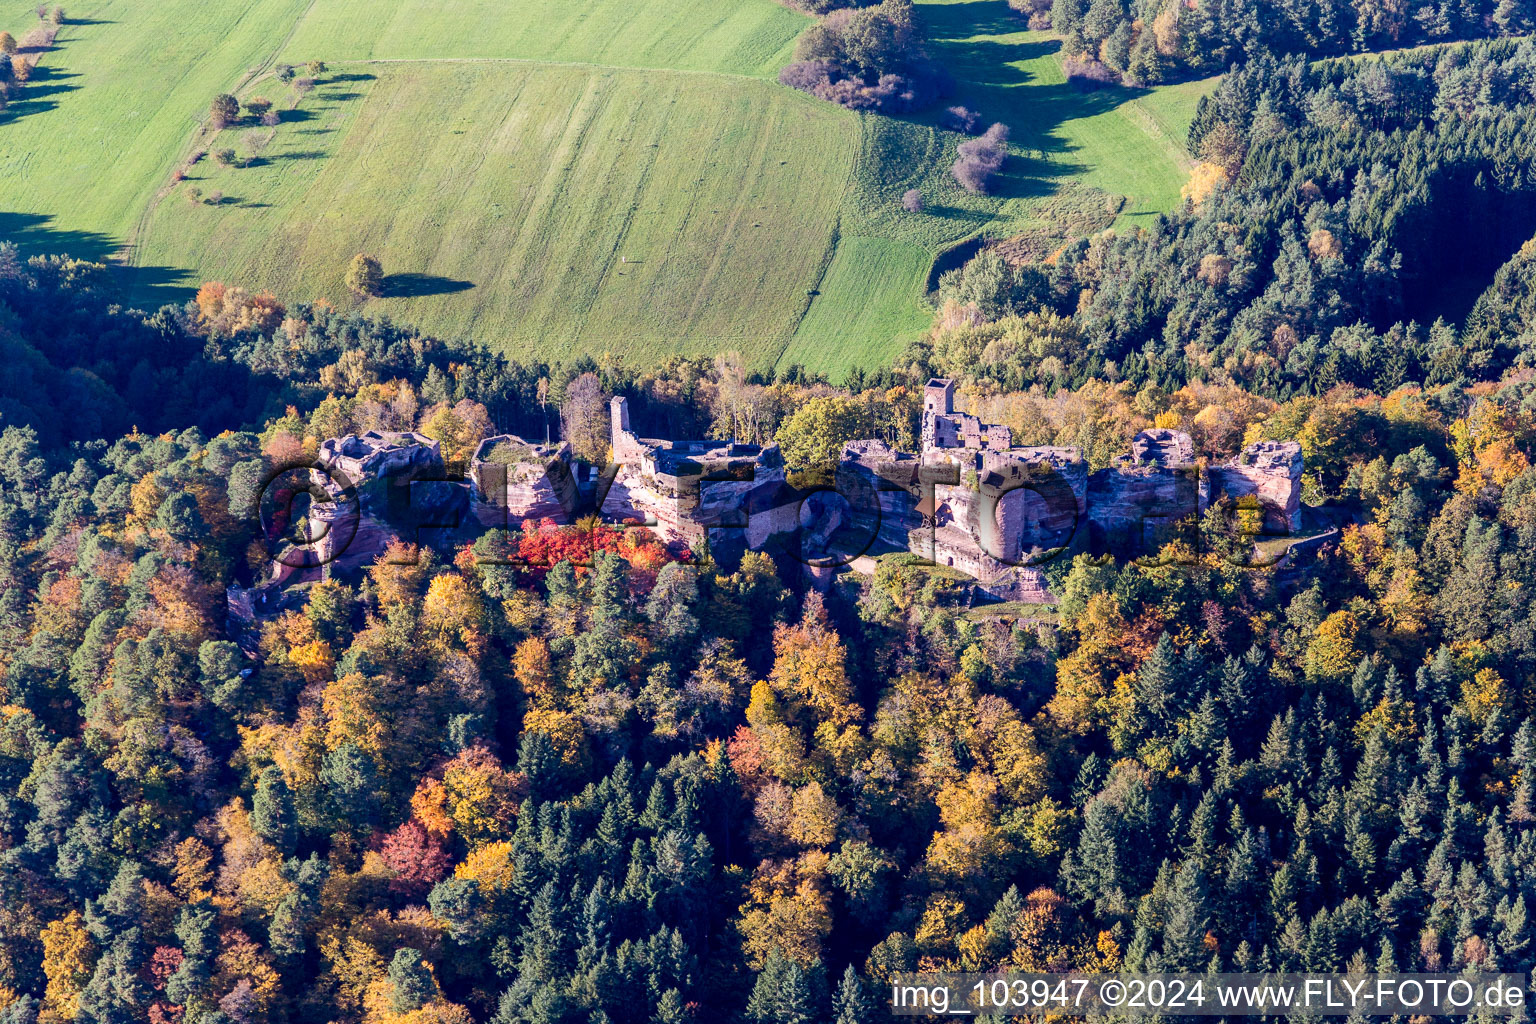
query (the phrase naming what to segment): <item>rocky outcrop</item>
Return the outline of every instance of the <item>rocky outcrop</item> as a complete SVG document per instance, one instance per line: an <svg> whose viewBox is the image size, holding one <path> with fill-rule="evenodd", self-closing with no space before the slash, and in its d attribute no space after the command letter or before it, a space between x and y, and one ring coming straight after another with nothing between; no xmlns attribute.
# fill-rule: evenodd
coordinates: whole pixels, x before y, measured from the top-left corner
<svg viewBox="0 0 1536 1024"><path fill-rule="evenodd" d="M348 435L323 441L316 460L329 475L329 483L361 488L375 482L419 478L441 478L445 470L439 442L419 433L369 431L361 435Z"/></svg>
<svg viewBox="0 0 1536 1024"><path fill-rule="evenodd" d="M923 494L920 478L921 459L909 453L899 452L881 440L862 440L847 443L842 451L836 475L836 491L846 504L846 521L843 525L853 545L871 554L908 549L908 535L923 522L918 506Z"/></svg>
<svg viewBox="0 0 1536 1024"><path fill-rule="evenodd" d="M1091 475L1088 485L1089 546L1124 558L1156 551L1172 540L1185 539L1194 544L1199 516L1204 507L1205 480L1198 465L1124 460Z"/></svg>
<svg viewBox="0 0 1536 1024"><path fill-rule="evenodd" d="M1262 515L1264 532L1274 534L1291 534L1301 529L1301 482L1304 466L1301 445L1294 441L1264 441L1248 446L1234 461L1210 469L1210 500L1230 499L1239 507L1255 507Z"/></svg>
<svg viewBox="0 0 1536 1024"><path fill-rule="evenodd" d="M928 491L919 506L925 522L909 533L909 549L941 566L952 567L976 578L978 590L1000 599L1040 603L1050 599L1040 563L1071 544L1087 506L1087 467L1076 449L1031 446L1003 451L935 449L924 452L924 479Z"/></svg>
<svg viewBox="0 0 1536 1024"><path fill-rule="evenodd" d="M1198 518L1213 501L1264 510L1265 533L1288 535L1300 529L1302 453L1296 442L1260 442L1229 463L1207 468L1194 460L1190 436L1162 428L1138 433L1127 454L1091 475L1078 448L1013 446L1007 429L953 413L953 383L936 379L925 389L922 452L914 455L875 439L845 444L836 469L788 476L777 446L639 438L631 429L626 399L614 398L611 409L612 464L598 481L574 465L569 444L534 444L512 434L486 438L475 451L468 480L448 480L437 443L419 434L373 432L326 441L310 477L312 499L304 525L311 543L280 553L264 586L271 591L338 573L352 574L376 560L393 541L464 544L491 528L516 528L526 519L568 522L594 507L610 522L649 526L664 542L692 547L705 544L725 566L746 550L768 550L829 570L862 555L906 550L975 578L973 591L1006 601L1053 603L1042 567L1048 560L1085 549L1127 557L1155 552L1176 538L1198 545ZM260 597L231 594L230 611L237 620L260 616Z"/></svg>
<svg viewBox="0 0 1536 1024"><path fill-rule="evenodd" d="M1137 433L1131 445L1131 459L1138 463L1151 463L1163 465L1186 465L1194 462L1194 451L1191 437L1184 432L1163 428L1154 428Z"/></svg>
<svg viewBox="0 0 1536 1024"><path fill-rule="evenodd" d="M417 432L372 432L328 440L321 446L317 468L311 470L311 503L307 519L309 544L305 550L306 565L311 558L325 577L353 574L376 559L395 538L413 544L431 540L431 535L460 529L470 506L468 492L458 481L449 479L438 442Z"/></svg>
<svg viewBox="0 0 1536 1024"><path fill-rule="evenodd" d="M570 522L577 512L580 502L576 479L572 471L572 448L567 442L541 444L531 443L515 435L505 434L487 438L478 446L471 462L471 513L479 524L488 529L517 529L524 520L550 519L558 523Z"/></svg>

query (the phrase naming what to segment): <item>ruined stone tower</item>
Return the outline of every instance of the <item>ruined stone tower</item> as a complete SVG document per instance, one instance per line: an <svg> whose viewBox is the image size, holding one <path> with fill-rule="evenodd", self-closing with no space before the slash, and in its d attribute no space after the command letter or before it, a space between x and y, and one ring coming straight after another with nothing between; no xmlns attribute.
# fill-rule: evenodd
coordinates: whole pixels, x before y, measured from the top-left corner
<svg viewBox="0 0 1536 1024"><path fill-rule="evenodd" d="M953 399L955 387L953 380L945 378L932 378L924 388L924 401L921 428L921 443L923 451L927 451L937 446L937 425L940 418L950 416L953 411Z"/></svg>

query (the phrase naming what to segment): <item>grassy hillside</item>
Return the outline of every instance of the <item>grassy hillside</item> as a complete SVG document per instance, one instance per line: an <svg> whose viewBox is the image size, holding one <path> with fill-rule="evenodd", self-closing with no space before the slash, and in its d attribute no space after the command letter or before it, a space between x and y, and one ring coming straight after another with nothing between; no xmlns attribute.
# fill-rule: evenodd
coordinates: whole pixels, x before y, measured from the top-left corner
<svg viewBox="0 0 1536 1024"><path fill-rule="evenodd" d="M856 154L857 134L844 113L796 93L751 80L566 66L414 63L345 70L301 104L307 119L279 127L254 168L222 168L203 160L176 192L221 190L227 199L217 207L170 197L154 212L143 256L152 263L184 258L210 276L258 281L281 294L344 296L343 273L353 252L375 252L392 275L372 309L441 333L471 332L525 357L610 349L641 360L680 350L705 355L730 346L749 351L792 332L823 259L841 197L840 180Z"/></svg>
<svg viewBox="0 0 1536 1024"><path fill-rule="evenodd" d="M935 256L978 232L1061 231L1050 210L1065 188L1079 205L1112 208L1124 224L1172 207L1186 172L1181 140L1204 82L1138 94L1124 89L1082 94L1064 84L1054 39L1027 31L1002 0L921 0L918 10L937 56L958 78L958 101L1013 126L1015 154L995 196L968 196L947 175L959 136L936 129L936 112L906 120L855 114L780 87L772 78L809 20L770 0L437 0L101 0L72 14L25 100L0 117L0 234L33 249L120 256L138 305L186 297L205 278L272 289L289 301L319 297L354 306L341 283L347 259L361 249L380 255L390 276L387 295L360 306L444 334L470 333L520 356L612 351L634 360L736 347L759 369L798 363L839 379L850 365L882 366L929 322L925 288ZM276 128L202 129L209 98L222 90L273 98L284 115ZM272 76L278 62L327 61L316 89L302 96ZM247 168L186 161L189 154L228 148L256 157ZM21 36L31 8L7 2L0 21ZM903 212L899 197L911 187L925 194L925 212ZM225 197L218 205L189 201L193 190Z"/></svg>
<svg viewBox="0 0 1536 1024"><path fill-rule="evenodd" d="M138 215L177 162L214 93L234 87L249 70L263 65L309 0L221 0L215 4L185 0L108 0L70 8L74 21L61 29L54 50L44 55L23 97L0 116L0 238L9 238L33 251L66 252L103 260L130 235ZM0 8L0 25L19 38L34 24L33 5L10 1ZM157 281L191 281L193 274L176 270L190 265L179 261L151 275Z"/></svg>
<svg viewBox="0 0 1536 1024"><path fill-rule="evenodd" d="M328 60L506 59L593 63L616 67L700 70L772 77L790 57L793 40L811 19L770 0L452 0L317 0L283 50L283 59L299 63L320 56Z"/></svg>
<svg viewBox="0 0 1536 1024"><path fill-rule="evenodd" d="M960 137L936 129L937 110L908 122L882 118L867 118L865 149L843 215L838 245L824 285L779 362L799 364L837 376L850 364L886 365L908 340L926 329L932 314L924 299L932 259L946 246L979 233L1001 238L1017 232L1057 230L1041 217L1064 187L1087 187L1118 208L1117 227L1146 222L1176 206L1190 165L1183 144L1198 98L1215 87L1215 78L1148 90L1110 89L1084 93L1066 84L1056 38L1027 30L1003 0L919 0L918 11L934 55L958 80L952 100L1011 127L1013 156L991 197L974 197L961 190L947 172ZM909 215L899 208L902 193L918 187L928 204L923 214Z"/></svg>

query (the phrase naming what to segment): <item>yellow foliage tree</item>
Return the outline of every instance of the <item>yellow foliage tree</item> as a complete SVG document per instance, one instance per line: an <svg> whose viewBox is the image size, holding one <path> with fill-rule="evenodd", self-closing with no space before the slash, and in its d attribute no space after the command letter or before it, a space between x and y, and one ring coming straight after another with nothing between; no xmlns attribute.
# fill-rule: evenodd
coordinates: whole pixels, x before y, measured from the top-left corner
<svg viewBox="0 0 1536 1024"><path fill-rule="evenodd" d="M298 668L306 683L313 685L323 683L332 678L336 659L328 643L321 640L314 640L292 649L289 653L289 660Z"/></svg>
<svg viewBox="0 0 1536 1024"><path fill-rule="evenodd" d="M1502 676L1494 668L1484 667L1462 683L1461 690L1462 706L1470 719L1480 727L1485 727L1491 718L1498 714L1504 714L1507 721L1515 702L1514 694Z"/></svg>
<svg viewBox="0 0 1536 1024"><path fill-rule="evenodd" d="M740 908L742 916L738 926L743 938L743 946L753 967L760 969L774 949L805 967L821 960L822 943L832 926L830 891L827 882L828 855L820 851L810 851L797 860L763 861L756 870L748 886L748 901Z"/></svg>
<svg viewBox="0 0 1536 1024"><path fill-rule="evenodd" d="M435 577L428 587L423 610L423 625L436 636L437 640L447 646L456 646L476 658L482 651L486 641L483 628L483 608L479 597L462 576L450 574Z"/></svg>
<svg viewBox="0 0 1536 1024"><path fill-rule="evenodd" d="M506 841L497 841L470 852L466 859L455 867L454 874L456 878L473 880L479 883L483 891L489 896L509 888L515 878L512 844Z"/></svg>
<svg viewBox="0 0 1536 1024"><path fill-rule="evenodd" d="M447 807L455 829L471 849L477 849L495 840L509 831L518 806L516 780L485 747L473 747L459 754L444 767L443 784Z"/></svg>
<svg viewBox="0 0 1536 1024"><path fill-rule="evenodd" d="M836 839L838 827L841 820L841 812L835 800L825 792L819 783L811 782L794 792L791 804L792 809L788 830L790 839L802 846L811 847L829 847Z"/></svg>
<svg viewBox="0 0 1536 1024"><path fill-rule="evenodd" d="M1360 654L1355 642L1360 626L1357 618L1351 611L1341 610L1331 614L1319 624L1307 648L1305 662L1305 671L1308 679L1315 682L1339 681L1352 675L1360 659Z"/></svg>
<svg viewBox="0 0 1536 1024"><path fill-rule="evenodd" d="M1205 203L1210 197L1229 183L1229 176L1226 168L1217 163L1203 161L1196 164L1187 183L1183 187L1181 194L1186 201L1198 207Z"/></svg>
<svg viewBox="0 0 1536 1024"><path fill-rule="evenodd" d="M40 936L43 947L43 969L46 980L43 1004L45 1011L63 1020L72 1021L78 1017L80 995L93 972L98 950L84 927L79 911L71 911L68 915L47 925Z"/></svg>
<svg viewBox="0 0 1536 1024"><path fill-rule="evenodd" d="M1083 615L1076 624L1080 638L1077 648L1059 662L1056 693L1046 707L1051 717L1070 731L1081 735L1106 722L1109 712L1108 703L1113 682L1133 666L1125 646L1126 623L1113 596L1099 591L1090 597Z"/></svg>
<svg viewBox="0 0 1536 1024"><path fill-rule="evenodd" d="M435 838L444 839L451 833L454 824L448 802L448 794L441 780L430 777L422 780L413 794L411 801L412 816Z"/></svg>
<svg viewBox="0 0 1536 1024"><path fill-rule="evenodd" d="M936 797L943 828L932 836L926 856L927 865L934 877L947 883L974 891L985 890L992 878L1007 876L1017 851L998 826L1000 788L995 778L979 771L973 771L961 782L947 786Z"/></svg>
<svg viewBox="0 0 1536 1024"><path fill-rule="evenodd" d="M544 702L553 698L555 691L555 681L549 645L542 637L530 637L519 644L514 652L513 663L514 677L530 700L536 702Z"/></svg>
<svg viewBox="0 0 1536 1024"><path fill-rule="evenodd" d="M804 617L799 625L778 627L774 639L775 661L770 680L774 692L782 699L801 702L809 706L818 721L828 721L840 727L862 719L863 712L854 698L853 688L845 669L846 652L841 640L828 622L819 594L813 591L808 595Z"/></svg>

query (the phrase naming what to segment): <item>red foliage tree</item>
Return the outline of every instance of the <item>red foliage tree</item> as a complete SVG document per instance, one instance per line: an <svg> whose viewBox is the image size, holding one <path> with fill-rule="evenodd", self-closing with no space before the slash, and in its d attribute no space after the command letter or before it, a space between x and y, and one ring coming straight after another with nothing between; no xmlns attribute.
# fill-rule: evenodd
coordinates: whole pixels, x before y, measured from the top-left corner
<svg viewBox="0 0 1536 1024"><path fill-rule="evenodd" d="M411 818L383 839L381 854L385 863L395 874L389 884L393 891L411 898L420 898L449 873L452 861L441 843L430 835L420 823Z"/></svg>

